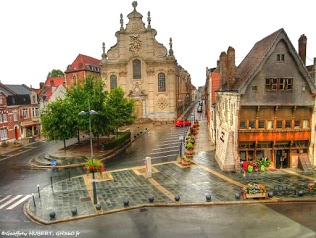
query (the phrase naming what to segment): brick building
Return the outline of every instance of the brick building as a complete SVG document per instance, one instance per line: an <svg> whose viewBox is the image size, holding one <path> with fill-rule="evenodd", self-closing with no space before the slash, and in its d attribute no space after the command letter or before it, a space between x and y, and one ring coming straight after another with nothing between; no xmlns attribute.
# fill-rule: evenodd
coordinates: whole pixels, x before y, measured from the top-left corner
<svg viewBox="0 0 316 238"><path fill-rule="evenodd" d="M37 95L35 91L23 84L21 85L5 85L0 83L0 141L9 141L18 140L22 138L30 137L39 135L40 125L40 114L39 107L37 99Z"/></svg>
<svg viewBox="0 0 316 238"><path fill-rule="evenodd" d="M79 54L72 64L68 65L66 71L64 72L65 74L65 86L68 90L73 85L78 84L82 84L87 77L89 77L100 78L101 74L100 64L100 60L92 57L81 54Z"/></svg>

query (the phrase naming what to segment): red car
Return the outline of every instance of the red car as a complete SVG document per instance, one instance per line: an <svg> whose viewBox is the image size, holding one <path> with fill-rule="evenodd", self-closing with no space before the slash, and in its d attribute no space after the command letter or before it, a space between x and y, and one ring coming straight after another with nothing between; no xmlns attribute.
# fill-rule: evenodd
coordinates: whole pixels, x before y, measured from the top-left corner
<svg viewBox="0 0 316 238"><path fill-rule="evenodd" d="M177 121L175 124L176 127L190 126L192 124L188 121L178 120Z"/></svg>

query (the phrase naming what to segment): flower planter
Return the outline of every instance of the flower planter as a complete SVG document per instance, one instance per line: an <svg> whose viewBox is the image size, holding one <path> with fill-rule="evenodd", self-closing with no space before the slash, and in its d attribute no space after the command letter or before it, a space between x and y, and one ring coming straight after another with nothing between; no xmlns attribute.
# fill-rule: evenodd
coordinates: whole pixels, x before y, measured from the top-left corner
<svg viewBox="0 0 316 238"><path fill-rule="evenodd" d="M193 150L186 150L185 153L186 156L193 156L194 152Z"/></svg>
<svg viewBox="0 0 316 238"><path fill-rule="evenodd" d="M183 159L182 158L181 163L183 166L189 166L190 164L190 162Z"/></svg>
<svg viewBox="0 0 316 238"><path fill-rule="evenodd" d="M248 184L247 186L243 187L242 192L243 199L254 198L267 198L268 196L268 192L267 194L266 189L264 185L262 184L252 183L254 184Z"/></svg>
<svg viewBox="0 0 316 238"><path fill-rule="evenodd" d="M251 194L243 193L243 197L244 199L253 198L267 198L268 196L268 194L266 193L259 193Z"/></svg>

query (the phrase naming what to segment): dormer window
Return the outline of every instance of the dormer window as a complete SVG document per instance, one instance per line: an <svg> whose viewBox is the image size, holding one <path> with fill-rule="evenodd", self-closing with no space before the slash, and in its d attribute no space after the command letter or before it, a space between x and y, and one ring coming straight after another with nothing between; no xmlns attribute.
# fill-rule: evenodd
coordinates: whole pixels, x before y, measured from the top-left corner
<svg viewBox="0 0 316 238"><path fill-rule="evenodd" d="M277 62L282 63L280 62L284 62L285 56L284 54L277 54Z"/></svg>

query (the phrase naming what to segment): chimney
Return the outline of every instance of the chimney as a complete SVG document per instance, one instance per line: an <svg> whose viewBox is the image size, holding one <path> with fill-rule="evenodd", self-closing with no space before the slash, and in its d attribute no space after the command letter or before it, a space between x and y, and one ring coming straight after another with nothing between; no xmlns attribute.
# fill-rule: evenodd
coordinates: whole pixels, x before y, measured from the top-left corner
<svg viewBox="0 0 316 238"><path fill-rule="evenodd" d="M303 34L302 34L299 39L298 42L299 42L298 49L299 47L298 51L299 49L299 55L305 66L306 64L306 55L307 41L307 37Z"/></svg>
<svg viewBox="0 0 316 238"><path fill-rule="evenodd" d="M230 45L227 51L227 66L226 79L229 87L234 83L235 79L236 72L235 59L235 49L232 47Z"/></svg>
<svg viewBox="0 0 316 238"><path fill-rule="evenodd" d="M220 69L220 88L223 88L224 83L225 85L226 79L226 73L227 69L226 71L227 60L227 56L226 52L222 52L220 55L219 65Z"/></svg>

